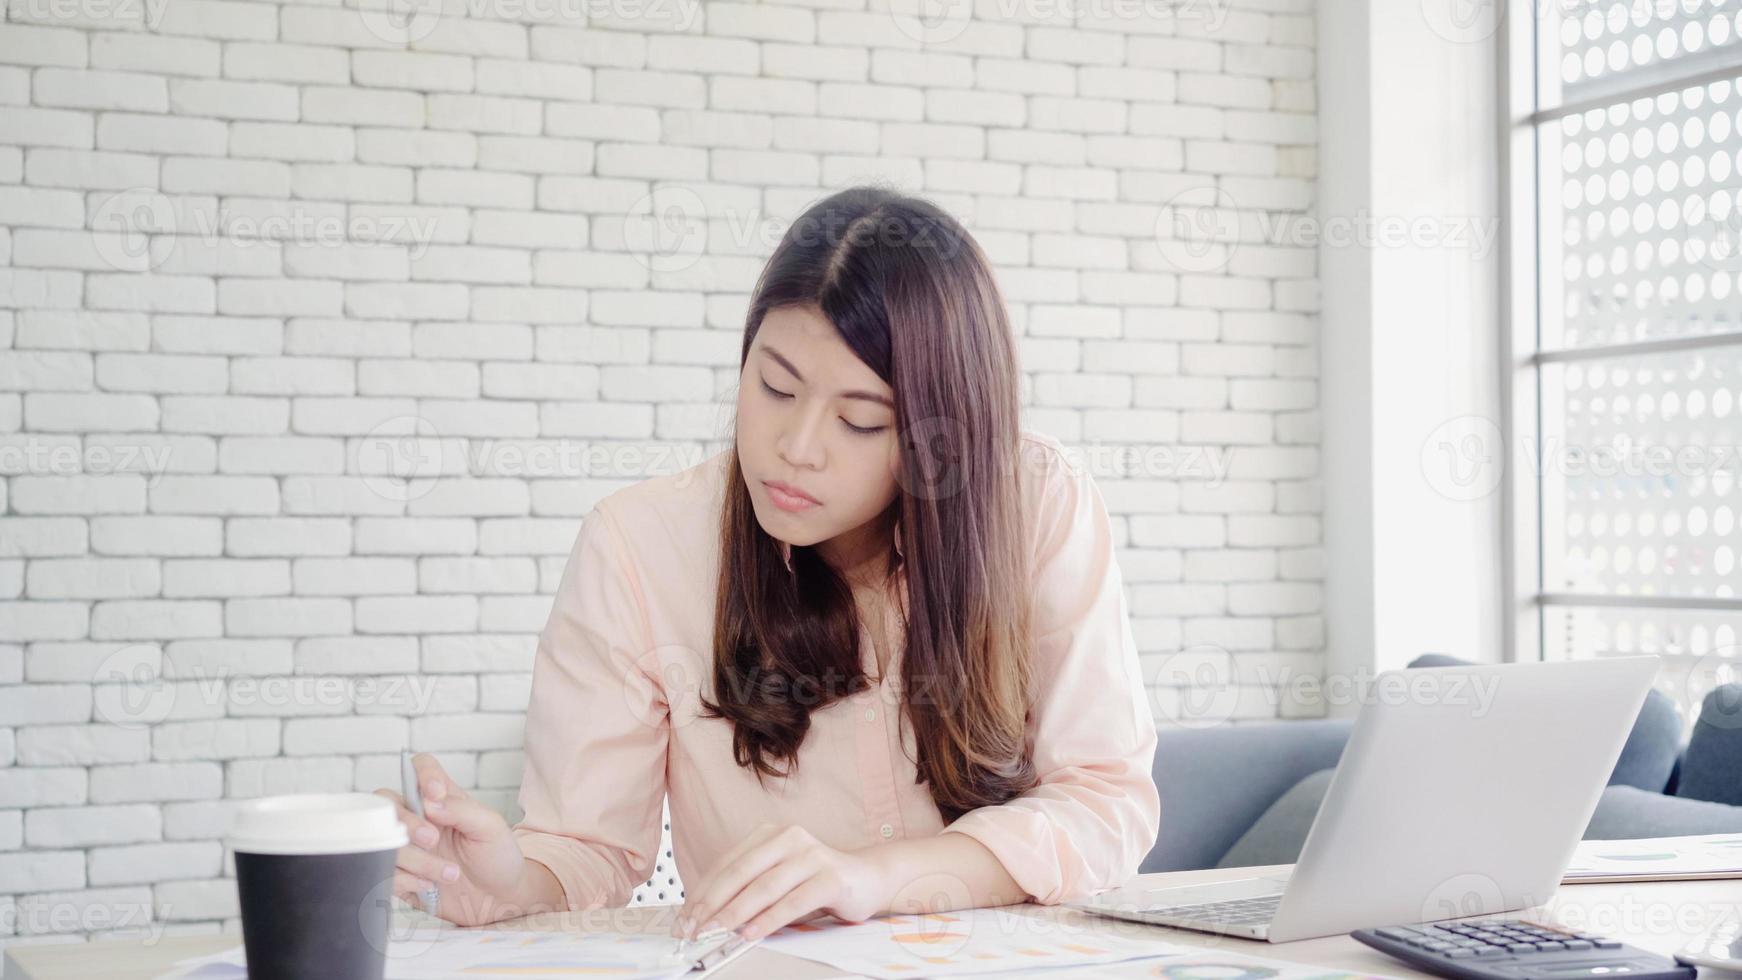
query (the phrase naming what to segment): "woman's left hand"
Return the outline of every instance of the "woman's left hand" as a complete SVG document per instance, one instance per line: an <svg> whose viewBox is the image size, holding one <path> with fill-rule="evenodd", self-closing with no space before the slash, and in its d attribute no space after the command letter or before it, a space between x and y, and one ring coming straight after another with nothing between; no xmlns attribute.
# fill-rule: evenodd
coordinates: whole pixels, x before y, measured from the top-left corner
<svg viewBox="0 0 1742 980"><path fill-rule="evenodd" d="M700 889L691 889L673 935L692 936L717 928L736 929L747 939L759 939L786 925L821 912L849 922L861 922L884 911L887 888L882 870L872 855L876 848L860 851L840 851L817 840L810 832L797 825L764 824L724 857Z"/></svg>

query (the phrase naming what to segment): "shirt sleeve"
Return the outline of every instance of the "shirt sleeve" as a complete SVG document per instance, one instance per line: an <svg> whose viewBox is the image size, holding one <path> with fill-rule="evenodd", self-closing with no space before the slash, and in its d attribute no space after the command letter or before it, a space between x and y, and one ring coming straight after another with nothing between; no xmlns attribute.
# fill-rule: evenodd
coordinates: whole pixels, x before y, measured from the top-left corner
<svg viewBox="0 0 1742 980"><path fill-rule="evenodd" d="M1158 737L1139 666L1106 506L1090 475L1054 449L1046 465L1045 490L1039 508L1034 584L1033 652L1036 698L1029 721L1038 786L1006 803L969 810L943 830L967 834L988 847L1035 903L1055 904L1114 887L1135 874L1157 838L1160 804L1151 771Z"/></svg>
<svg viewBox="0 0 1742 980"><path fill-rule="evenodd" d="M626 555L620 525L599 505L583 519L558 585L551 612L537 644L525 730L523 776L518 799L525 816L511 830L524 855L548 867L561 884L570 910L623 906L653 871L661 838L669 715L639 581Z"/></svg>

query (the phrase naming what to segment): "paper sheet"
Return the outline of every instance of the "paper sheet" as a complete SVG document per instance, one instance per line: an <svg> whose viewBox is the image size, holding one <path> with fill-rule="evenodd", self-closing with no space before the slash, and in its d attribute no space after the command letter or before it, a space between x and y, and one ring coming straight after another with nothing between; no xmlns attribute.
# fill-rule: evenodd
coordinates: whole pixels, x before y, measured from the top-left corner
<svg viewBox="0 0 1742 980"><path fill-rule="evenodd" d="M1032 917L994 908L930 914L887 916L852 925L827 918L788 926L761 940L764 947L854 973L883 980L911 977L961 976L1032 969L1037 966L1077 966L1175 954L1188 948L1154 939L1136 938L1114 932L1111 924L1082 925Z"/></svg>
<svg viewBox="0 0 1742 980"><path fill-rule="evenodd" d="M1390 980L1386 975L1349 972L1229 952L1200 950L1161 958L1131 961L1105 965L1059 969L1023 971L1004 975L1031 980L1085 980L1104 978L1111 980L1252 980Z"/></svg>
<svg viewBox="0 0 1742 980"><path fill-rule="evenodd" d="M671 980L689 973L687 963L668 959L674 941L668 936L649 934L462 929L423 925L405 935L390 938L385 971L386 980L431 980L454 977L572 978L579 976L615 978L619 980ZM171 971L161 974L155 980L243 980L246 976L244 947L238 945L232 949L179 961Z"/></svg>
<svg viewBox="0 0 1742 980"><path fill-rule="evenodd" d="M1564 882L1594 878L1623 878L1647 876L1677 876L1742 877L1742 833L1623 840L1588 840L1579 842L1573 858L1563 876Z"/></svg>

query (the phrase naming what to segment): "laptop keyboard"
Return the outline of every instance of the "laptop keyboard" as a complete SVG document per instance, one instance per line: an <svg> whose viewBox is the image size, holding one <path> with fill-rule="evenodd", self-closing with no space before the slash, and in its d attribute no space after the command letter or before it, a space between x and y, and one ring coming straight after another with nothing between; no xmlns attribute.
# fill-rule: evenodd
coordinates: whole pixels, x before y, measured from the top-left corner
<svg viewBox="0 0 1742 980"><path fill-rule="evenodd" d="M1259 897L1193 905L1168 907L1159 911L1169 916L1228 924L1255 924L1267 922L1274 918L1282 897L1281 893Z"/></svg>

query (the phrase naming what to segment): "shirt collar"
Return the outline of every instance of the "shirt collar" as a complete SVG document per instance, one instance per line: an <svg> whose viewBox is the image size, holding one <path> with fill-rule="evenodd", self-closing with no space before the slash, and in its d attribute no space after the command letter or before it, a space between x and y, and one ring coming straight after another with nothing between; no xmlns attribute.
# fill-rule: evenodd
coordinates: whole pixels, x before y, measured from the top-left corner
<svg viewBox="0 0 1742 980"><path fill-rule="evenodd" d="M905 556L902 546L902 525L901 518L897 516L892 530L893 544L896 554L904 560ZM791 556L791 545L781 540L779 543L784 563L789 573L793 571Z"/></svg>

